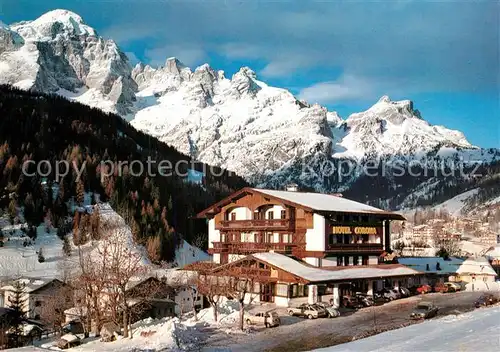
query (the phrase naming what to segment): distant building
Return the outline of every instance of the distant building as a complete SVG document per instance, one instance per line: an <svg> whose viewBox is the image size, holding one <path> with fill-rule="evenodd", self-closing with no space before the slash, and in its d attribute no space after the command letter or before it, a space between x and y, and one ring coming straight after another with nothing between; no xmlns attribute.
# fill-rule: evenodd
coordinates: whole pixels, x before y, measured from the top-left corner
<svg viewBox="0 0 500 352"><path fill-rule="evenodd" d="M497 275L486 258L482 257L470 258L466 259L454 257L447 259L440 257L400 257L396 259L398 263L425 274L426 283L434 284L438 282L452 281L470 283L475 281L494 282Z"/></svg>

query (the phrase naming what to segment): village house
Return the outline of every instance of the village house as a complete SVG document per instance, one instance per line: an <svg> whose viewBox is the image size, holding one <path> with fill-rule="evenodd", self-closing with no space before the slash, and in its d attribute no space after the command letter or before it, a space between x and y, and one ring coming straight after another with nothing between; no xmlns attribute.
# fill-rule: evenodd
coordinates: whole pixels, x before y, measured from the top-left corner
<svg viewBox="0 0 500 352"><path fill-rule="evenodd" d="M467 284L477 282L484 282L486 283L495 281L496 273L491 266L486 258L482 257L470 258L465 259L463 258L451 257L446 259L441 257L400 257L396 259L398 263L426 275L420 277L421 281L418 284L429 284L433 285L440 282L442 283L447 281L460 282Z"/></svg>
<svg viewBox="0 0 500 352"><path fill-rule="evenodd" d="M54 313L61 312L66 308L71 307L71 288L60 280L56 279L21 278L14 281L19 281L23 287L23 292L22 299L24 310L27 318L36 320L49 321L53 320ZM13 280L0 288L2 307L9 307L11 304L11 297L13 297L15 290Z"/></svg>
<svg viewBox="0 0 500 352"><path fill-rule="evenodd" d="M416 226L415 225L412 229L412 233L411 240L416 241L424 243L429 243L433 242L434 238L434 230L431 226L424 224Z"/></svg>
<svg viewBox="0 0 500 352"><path fill-rule="evenodd" d="M135 277L127 284L126 291L127 302L131 315L131 320L134 322L147 317L158 318L173 316L175 315L175 290L165 282L153 276L145 276L143 277ZM82 323L87 315L87 307L82 306L68 308L64 311L65 321L67 323L78 321ZM110 313L109 305L112 301L113 292L105 291L101 292L99 302L105 312ZM92 330L98 329L94 322L92 322ZM104 321L112 319L108 316L103 316ZM120 307L119 315L123 309Z"/></svg>

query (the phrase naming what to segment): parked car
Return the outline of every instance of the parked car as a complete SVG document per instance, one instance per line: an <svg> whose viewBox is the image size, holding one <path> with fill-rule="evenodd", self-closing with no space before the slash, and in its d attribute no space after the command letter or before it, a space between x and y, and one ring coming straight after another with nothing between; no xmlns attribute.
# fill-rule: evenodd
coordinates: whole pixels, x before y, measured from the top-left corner
<svg viewBox="0 0 500 352"><path fill-rule="evenodd" d="M342 299L342 305L347 308L357 309L362 308L363 308L363 305L356 297L352 296L344 296Z"/></svg>
<svg viewBox="0 0 500 352"><path fill-rule="evenodd" d="M374 301L373 296L368 295L360 293L356 293L356 297L357 299L364 307L368 307L374 305Z"/></svg>
<svg viewBox="0 0 500 352"><path fill-rule="evenodd" d="M498 301L497 297L491 294L483 294L475 301L474 305L477 309L478 308L491 305L497 303Z"/></svg>
<svg viewBox="0 0 500 352"><path fill-rule="evenodd" d="M385 289L380 292L380 293L383 298L387 301L390 301L401 298L401 294L395 289Z"/></svg>
<svg viewBox="0 0 500 352"><path fill-rule="evenodd" d="M328 315L327 311L319 306L312 304L302 304L297 307L293 308L288 308L288 314L291 316L299 316L306 317L309 319L324 317L328 316Z"/></svg>
<svg viewBox="0 0 500 352"><path fill-rule="evenodd" d="M399 291L402 297L407 297L411 296L411 293L409 289L405 287L399 287Z"/></svg>
<svg viewBox="0 0 500 352"><path fill-rule="evenodd" d="M437 307L431 302L420 302L410 315L411 320L412 319L426 319L434 317L438 314L438 307Z"/></svg>
<svg viewBox="0 0 500 352"><path fill-rule="evenodd" d="M281 322L279 317L277 313L275 312L271 312L267 311L269 312L261 312L254 314L249 314L245 317L247 326L248 325L262 325L266 327L267 328L272 327L279 326Z"/></svg>
<svg viewBox="0 0 500 352"><path fill-rule="evenodd" d="M448 286L442 283L437 283L433 288L433 290L434 292L447 293L449 289Z"/></svg>
<svg viewBox="0 0 500 352"><path fill-rule="evenodd" d="M444 285L447 286L448 289L447 292L454 292L461 291L462 289L462 285L456 282L445 282Z"/></svg>
<svg viewBox="0 0 500 352"><path fill-rule="evenodd" d="M428 293L432 291L432 287L429 285L423 285L417 288L417 292L420 294L423 294Z"/></svg>
<svg viewBox="0 0 500 352"><path fill-rule="evenodd" d="M340 315L340 311L332 306L333 305L329 305L323 302L319 302L314 305L316 305L326 310L328 314L328 317L331 318L339 317Z"/></svg>

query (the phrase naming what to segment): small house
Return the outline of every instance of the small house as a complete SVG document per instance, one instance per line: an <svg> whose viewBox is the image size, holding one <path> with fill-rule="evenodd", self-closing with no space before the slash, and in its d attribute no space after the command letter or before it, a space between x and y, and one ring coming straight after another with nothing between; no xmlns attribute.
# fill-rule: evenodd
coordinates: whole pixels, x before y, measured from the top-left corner
<svg viewBox="0 0 500 352"><path fill-rule="evenodd" d="M70 348L75 347L81 344L81 341L79 337L73 334L65 334L57 341L56 346L61 349L66 349Z"/></svg>
<svg viewBox="0 0 500 352"><path fill-rule="evenodd" d="M115 323L113 322L104 323L100 331L101 339L101 341L106 342L110 342L116 340L116 336L121 334L121 330L119 326Z"/></svg>

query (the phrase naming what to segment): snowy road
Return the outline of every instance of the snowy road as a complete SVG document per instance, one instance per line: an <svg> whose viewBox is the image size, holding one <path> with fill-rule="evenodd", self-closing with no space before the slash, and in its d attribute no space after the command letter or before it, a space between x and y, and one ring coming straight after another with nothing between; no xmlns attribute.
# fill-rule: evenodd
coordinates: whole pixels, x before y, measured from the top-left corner
<svg viewBox="0 0 500 352"><path fill-rule="evenodd" d="M276 328L268 329L262 328L258 332L246 335L230 335L214 331L204 343L202 350L206 352L222 351L241 352L259 352L264 351L273 352L308 351L329 346L334 346L342 344L383 331L401 328L416 323L408 318L410 313L420 300L431 301L440 307L440 316L447 316L458 311L463 313L473 309L473 302L480 296L480 292L459 292L461 293L444 294L434 293L422 296L416 296L391 302L381 306L362 309L356 312L334 319L324 319L310 320L287 316L285 311L279 312L282 320L282 325ZM411 349L404 349L398 351L406 351Z"/></svg>
<svg viewBox="0 0 500 352"><path fill-rule="evenodd" d="M366 352L433 351L458 351L462 352L471 351L487 352L500 350L500 307L482 309L456 316L451 315L440 319L432 320L400 329L387 332L364 339L332 347L315 350L315 352L338 352L343 351Z"/></svg>

